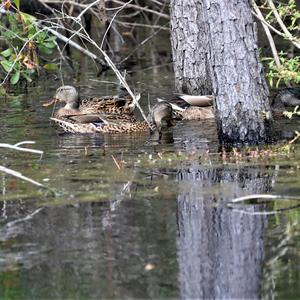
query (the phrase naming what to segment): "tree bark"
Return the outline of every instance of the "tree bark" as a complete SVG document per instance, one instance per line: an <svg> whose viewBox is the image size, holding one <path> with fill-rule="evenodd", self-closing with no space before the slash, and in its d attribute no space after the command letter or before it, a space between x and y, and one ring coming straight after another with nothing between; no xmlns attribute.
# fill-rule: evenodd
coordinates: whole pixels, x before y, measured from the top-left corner
<svg viewBox="0 0 300 300"><path fill-rule="evenodd" d="M205 11L209 29L210 41L212 75L215 98L215 104L219 136L220 141L224 146L235 144L254 144L267 142L270 137L270 131L271 127L270 118L265 118L262 112L269 112L270 108L268 100L268 88L265 81L263 69L258 57L257 36L256 25L252 16L248 0L227 0L226 2L221 0L204 0L206 4L206 9Z"/></svg>
<svg viewBox="0 0 300 300"><path fill-rule="evenodd" d="M215 97L215 109L219 139L222 146L229 147L240 144L259 144L269 141L271 134L271 123L270 106L268 100L268 88L265 81L263 69L258 57L256 25L251 13L249 0L171 0L171 36L176 84L178 89L182 92L189 92L193 94L204 92L209 92L212 86ZM211 86L210 77L212 81Z"/></svg>
<svg viewBox="0 0 300 300"><path fill-rule="evenodd" d="M212 93L212 86L210 72L208 65L209 54L207 29L207 25L204 18L204 13L203 4L198 0L171 0L170 11L171 23L171 39L173 58L173 64L174 68L177 92L181 92L196 95Z"/></svg>

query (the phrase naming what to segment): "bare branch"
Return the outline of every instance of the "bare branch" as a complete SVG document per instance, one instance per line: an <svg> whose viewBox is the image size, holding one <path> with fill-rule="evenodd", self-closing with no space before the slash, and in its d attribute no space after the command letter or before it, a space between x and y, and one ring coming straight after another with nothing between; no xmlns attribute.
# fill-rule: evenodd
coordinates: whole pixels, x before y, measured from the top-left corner
<svg viewBox="0 0 300 300"><path fill-rule="evenodd" d="M268 3L279 25L284 33L288 39L289 40L299 49L300 49L300 44L295 37L292 36L292 35L287 28L283 22L272 0L267 0Z"/></svg>
<svg viewBox="0 0 300 300"><path fill-rule="evenodd" d="M162 12L158 12L154 10L150 9L146 7L139 6L139 5L130 4L127 6L133 8L137 10L143 11L154 14L155 15L157 15L168 20L170 19L169 15L161 13ZM106 1L111 1L118 4L123 5L124 3L124 2L117 0L108 0Z"/></svg>
<svg viewBox="0 0 300 300"><path fill-rule="evenodd" d="M253 10L252 13L252 14L263 23L267 26L274 32L278 35L288 40L294 45L298 48L300 49L300 44L295 42L294 41L294 37L292 40L288 38L287 37L285 34L279 31L271 25L266 21L258 16Z"/></svg>
<svg viewBox="0 0 300 300"><path fill-rule="evenodd" d="M272 36L268 26L263 22L261 22L262 25L267 37L271 48L275 63L276 63L277 67L278 67L281 65L277 50ZM252 4L255 11L260 18L260 19L265 21L264 17L260 10L256 4L255 1L252 1Z"/></svg>

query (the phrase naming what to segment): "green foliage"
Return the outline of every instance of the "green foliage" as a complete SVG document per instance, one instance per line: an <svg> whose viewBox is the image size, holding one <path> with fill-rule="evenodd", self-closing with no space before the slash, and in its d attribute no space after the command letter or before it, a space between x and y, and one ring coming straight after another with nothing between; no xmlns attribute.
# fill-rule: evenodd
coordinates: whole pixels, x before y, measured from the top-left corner
<svg viewBox="0 0 300 300"><path fill-rule="evenodd" d="M20 8L20 0L13 0L13 1L19 11Z"/></svg>
<svg viewBox="0 0 300 300"><path fill-rule="evenodd" d="M275 86L278 87L282 82L286 85L296 84L300 83L300 56L288 57L288 55L282 51L279 54L280 64L282 65L277 66L273 58L264 58L264 60L268 62L267 66L268 68L267 77L271 86ZM294 33L293 41L300 41L299 37L297 37L300 18L300 13L297 8L295 0L291 0L287 1L277 1L275 5L278 13L281 19L292 35ZM270 7L268 7L268 2L265 2L263 7L267 12L265 16L266 21L271 25L281 31L281 27L277 25L277 20ZM290 38L285 37L285 39L290 40Z"/></svg>
<svg viewBox="0 0 300 300"><path fill-rule="evenodd" d="M298 29L298 25L297 23L300 19L300 13L298 9L297 10L296 1L294 0L289 0L288 2L286 1L282 2L280 1L276 2L277 4L277 10L282 20L287 24L287 28L292 31ZM271 25L276 25L276 19L272 13L272 11L271 11L266 15L266 19ZM267 3L264 5L267 6Z"/></svg>
<svg viewBox="0 0 300 300"><path fill-rule="evenodd" d="M282 81L287 85L291 83L299 84L300 82L300 57L296 56L292 58L288 58L286 53L280 52L279 55L281 66L277 67L273 58L265 58L262 60L268 61L268 69L267 76L269 83L271 87L275 85L277 89Z"/></svg>
<svg viewBox="0 0 300 300"><path fill-rule="evenodd" d="M11 84L14 85L23 80L24 81L31 82L34 75L38 74L43 66L47 70L54 70L56 65L43 64L41 56L42 54L51 55L56 45L56 37L50 36L47 31L39 29L36 24L36 18L19 10L20 6L20 0L13 0L14 6L12 6L14 9L1 18L0 25L0 36L6 41L7 47L0 52L0 64L2 68L0 75L1 82L2 80L9 79Z"/></svg>

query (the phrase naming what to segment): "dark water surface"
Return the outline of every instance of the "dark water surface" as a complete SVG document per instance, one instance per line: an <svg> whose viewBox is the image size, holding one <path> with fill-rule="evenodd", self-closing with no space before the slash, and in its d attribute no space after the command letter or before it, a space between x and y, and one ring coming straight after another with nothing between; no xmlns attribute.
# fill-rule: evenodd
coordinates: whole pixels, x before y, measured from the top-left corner
<svg viewBox="0 0 300 300"><path fill-rule="evenodd" d="M35 148L45 151L41 160L37 155L1 149L1 164L46 185L54 191L56 195L4 173L0 174L1 199L0 244L0 299L90 299L113 298L191 298L211 299L300 298L299 276L300 272L300 209L284 210L298 202L282 201L261 204L245 204L229 208L227 202L236 197L250 194L267 193L298 196L300 192L299 147L290 155L279 154L272 157L244 160L222 160L217 153L216 131L213 122L180 122L173 128L164 133L161 144L153 137L150 141L147 134L125 135L75 135L61 134L49 121L51 108L42 108L40 101L49 98L61 83L49 81L29 90L28 94L0 101L1 114L0 122L1 142L12 143L27 140L36 140ZM159 73L150 71L138 72L133 79L143 91L142 104L147 107L148 97L153 102L155 96L173 91L173 81L167 68L162 68ZM90 85L94 89L82 88L84 94L112 94L114 88L92 80L82 80L79 84ZM279 214L268 215L259 213L272 210L281 210ZM292 134L292 130L287 127L286 134ZM119 169L113 159L118 161Z"/></svg>

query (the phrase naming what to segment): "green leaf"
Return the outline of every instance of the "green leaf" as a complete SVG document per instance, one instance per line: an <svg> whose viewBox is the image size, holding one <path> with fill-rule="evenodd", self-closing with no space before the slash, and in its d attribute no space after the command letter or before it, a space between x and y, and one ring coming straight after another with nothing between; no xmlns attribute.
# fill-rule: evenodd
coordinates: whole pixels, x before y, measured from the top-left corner
<svg viewBox="0 0 300 300"><path fill-rule="evenodd" d="M53 42L44 42L42 45L46 47L51 49L55 47L57 45Z"/></svg>
<svg viewBox="0 0 300 300"><path fill-rule="evenodd" d="M44 54L52 54L52 49L46 47L42 45L38 45L38 49Z"/></svg>
<svg viewBox="0 0 300 300"><path fill-rule="evenodd" d="M53 71L57 69L57 64L53 63L49 63L44 65L44 69L48 70L49 71Z"/></svg>
<svg viewBox="0 0 300 300"><path fill-rule="evenodd" d="M47 38L44 40L47 42L52 42L56 41L56 37L55 36L51 36Z"/></svg>
<svg viewBox="0 0 300 300"><path fill-rule="evenodd" d="M32 82L32 80L29 74L23 72L23 73L20 74L28 81L26 82Z"/></svg>
<svg viewBox="0 0 300 300"><path fill-rule="evenodd" d="M15 4L18 10L20 9L20 0L13 0L13 1Z"/></svg>
<svg viewBox="0 0 300 300"><path fill-rule="evenodd" d="M0 86L0 96L5 96L7 94L5 88L2 86Z"/></svg>
<svg viewBox="0 0 300 300"><path fill-rule="evenodd" d="M26 13L20 12L22 18L26 25L30 25L34 23L36 20L36 18L35 17L31 15Z"/></svg>
<svg viewBox="0 0 300 300"><path fill-rule="evenodd" d="M13 49L11 48L9 48L1 52L1 55L5 57L8 57L12 55L13 51Z"/></svg>
<svg viewBox="0 0 300 300"><path fill-rule="evenodd" d="M39 32L39 33L36 37L37 42L39 43L43 43L44 41L47 37L47 32L45 31L41 31L43 32Z"/></svg>
<svg viewBox="0 0 300 300"><path fill-rule="evenodd" d="M34 36L36 34L37 30L36 26L33 24L29 24L27 28L28 28L28 38L32 38L32 36Z"/></svg>
<svg viewBox="0 0 300 300"><path fill-rule="evenodd" d="M279 78L276 83L276 88L278 88L281 81L281 78Z"/></svg>
<svg viewBox="0 0 300 300"><path fill-rule="evenodd" d="M13 64L13 62L6 60L2 60L0 63L5 71L8 72L9 72Z"/></svg>
<svg viewBox="0 0 300 300"><path fill-rule="evenodd" d="M20 72L19 70L15 72L12 76L10 80L11 84L14 85L19 81L20 77Z"/></svg>

